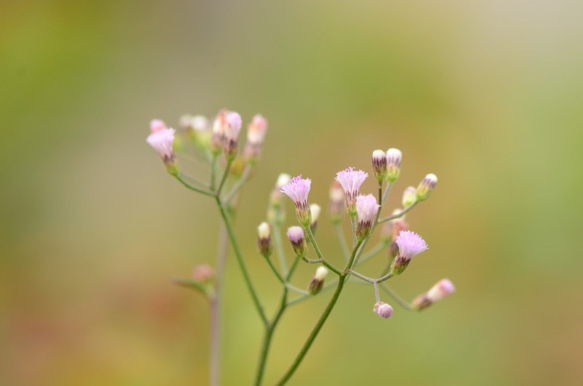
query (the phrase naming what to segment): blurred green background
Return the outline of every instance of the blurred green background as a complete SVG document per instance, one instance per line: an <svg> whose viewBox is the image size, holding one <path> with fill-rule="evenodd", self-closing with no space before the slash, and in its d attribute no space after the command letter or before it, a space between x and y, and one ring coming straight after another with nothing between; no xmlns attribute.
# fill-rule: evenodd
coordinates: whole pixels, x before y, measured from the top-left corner
<svg viewBox="0 0 583 386"><path fill-rule="evenodd" d="M262 163L246 189L236 227L249 266L270 311L277 303L279 286L255 250L256 225L264 219L268 195L280 171L313 178L311 200L326 205L329 184L337 171L351 165L368 170L372 149L398 147L404 152L402 175L390 200L395 206L404 187L416 184L428 171L437 174L440 182L433 196L407 217L413 229L423 235L431 247L401 276L390 282L409 300L446 276L457 286L456 294L421 314L410 313L395 305L394 317L385 321L371 313L374 297L371 287L350 285L291 384L306 385L398 384L403 385L583 384L582 261L580 252L583 124L583 3L574 1L257 1L1 1L0 9L0 385L190 385L207 383L208 310L201 296L170 284L171 277L188 277L194 265L214 261L219 215L208 199L190 193L171 179L145 140L150 118L160 118L175 126L181 113L215 114L223 106L240 112L247 123L255 112L263 113L270 122ZM224 385L250 384L262 331L233 258L229 258L224 349ZM267 373L267 385L275 382L287 367L327 301L329 292L290 310L278 331ZM339 253L331 229L323 218L319 231L320 244L329 256ZM296 284L304 287L315 267L302 267ZM374 191L370 178L363 190ZM362 270L373 274L374 263Z"/></svg>

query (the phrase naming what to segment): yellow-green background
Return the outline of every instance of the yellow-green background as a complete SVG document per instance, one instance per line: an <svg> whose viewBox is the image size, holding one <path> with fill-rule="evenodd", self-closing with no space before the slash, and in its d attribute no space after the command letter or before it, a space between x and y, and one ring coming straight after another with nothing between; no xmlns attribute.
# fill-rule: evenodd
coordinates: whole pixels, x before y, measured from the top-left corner
<svg viewBox="0 0 583 386"><path fill-rule="evenodd" d="M583 368L581 217L583 118L583 3L575 1L331 1L4 1L0 3L0 379L2 385L198 385L207 383L208 311L202 297L170 284L171 277L188 277L194 265L214 260L219 215L208 198L191 194L170 178L145 140L151 118L162 118L174 126L183 112L212 115L224 107L241 112L246 122L258 111L270 121L262 162L244 194L237 229L248 266L270 311L275 306L280 288L255 250L255 227L264 217L267 196L279 172L312 177L311 201L326 205L329 184L337 171L351 165L368 170L372 149L398 147L404 152L402 174L391 202L395 206L402 190L432 171L440 178L435 194L408 217L412 228L426 239L431 249L416 259L407 272L392 283L409 300L443 277L450 277L458 289L453 296L421 314L410 313L395 305L394 317L385 321L371 313L374 297L371 287L350 285L290 385L519 385L582 384ZM224 334L224 385L251 384L262 332L232 255L229 259ZM324 305L329 292L289 311L277 334L266 381L271 385L284 372ZM318 234L324 253L337 262L338 248L324 218ZM302 267L296 284L304 287L314 267ZM375 184L368 180L363 189L372 192ZM373 274L374 263L363 270Z"/></svg>

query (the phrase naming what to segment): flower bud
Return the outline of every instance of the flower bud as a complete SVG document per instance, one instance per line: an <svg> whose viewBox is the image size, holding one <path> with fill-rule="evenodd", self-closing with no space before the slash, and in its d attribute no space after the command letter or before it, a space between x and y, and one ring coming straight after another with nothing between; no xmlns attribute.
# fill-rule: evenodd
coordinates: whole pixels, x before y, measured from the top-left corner
<svg viewBox="0 0 583 386"><path fill-rule="evenodd" d="M356 231L356 235L359 240L362 240L368 236L372 228L373 222L375 221L379 208L375 197L371 194L367 195L359 195L356 200L357 216L358 221Z"/></svg>
<svg viewBox="0 0 583 386"><path fill-rule="evenodd" d="M329 194L329 207L330 217L331 221L335 224L339 224L341 222L345 209L344 195L343 190L341 184L337 181L335 179L332 183Z"/></svg>
<svg viewBox="0 0 583 386"><path fill-rule="evenodd" d="M266 258L270 257L272 251L271 234L271 229L270 225L266 222L262 222L258 227L258 237L257 242L259 251L262 256Z"/></svg>
<svg viewBox="0 0 583 386"><path fill-rule="evenodd" d="M296 256L300 258L305 257L306 253L306 245L303 228L299 226L293 226L288 228L287 235Z"/></svg>
<svg viewBox="0 0 583 386"><path fill-rule="evenodd" d="M223 127L225 128L224 135L224 145L225 157L229 160L233 160L235 157L237 152L238 138L242 123L241 117L238 113L234 112L227 112L225 119L226 125Z"/></svg>
<svg viewBox="0 0 583 386"><path fill-rule="evenodd" d="M267 129L267 122L264 117L260 115L256 115L248 126L247 133L247 142L245 148L245 159L251 164L255 164L260 156L264 139L265 134Z"/></svg>
<svg viewBox="0 0 583 386"><path fill-rule="evenodd" d="M416 194L416 190L414 187L410 186L404 190L402 199L402 203L403 207L407 207L413 204L417 199Z"/></svg>
<svg viewBox="0 0 583 386"><path fill-rule="evenodd" d="M374 306L373 310L377 315L386 319L390 317L393 313L393 309L389 304L382 302L378 301Z"/></svg>
<svg viewBox="0 0 583 386"><path fill-rule="evenodd" d="M315 234L317 228L319 216L321 212L321 207L317 204L311 204L310 207L311 220L310 227L311 231Z"/></svg>
<svg viewBox="0 0 583 386"><path fill-rule="evenodd" d="M416 193L416 197L418 201L422 201L428 199L434 190L437 183L437 178L435 174L428 174L421 182L418 187Z"/></svg>
<svg viewBox="0 0 583 386"><path fill-rule="evenodd" d="M318 267L314 276L311 280L308 287L308 290L311 295L315 295L319 293L321 290L324 283L325 278L328 273L328 269L323 266L319 266L321 267Z"/></svg>
<svg viewBox="0 0 583 386"><path fill-rule="evenodd" d="M448 279L442 279L436 284L426 293L420 295L415 298L412 303L414 308L418 310L422 310L428 307L435 302L444 298L448 296L456 290L452 282Z"/></svg>
<svg viewBox="0 0 583 386"><path fill-rule="evenodd" d="M227 124L226 121L227 110L223 109L217 115L213 122L213 127L212 134L210 142L210 148L212 155L216 156L220 153L223 147L225 140L225 128Z"/></svg>
<svg viewBox="0 0 583 386"><path fill-rule="evenodd" d="M386 178L387 174L387 158L385 152L382 150L375 150L372 154L372 166L374 174L380 184Z"/></svg>
<svg viewBox="0 0 583 386"><path fill-rule="evenodd" d="M400 174L402 155L401 151L395 148L387 149L386 155L387 171L387 177L386 177L389 182L393 182L397 180Z"/></svg>
<svg viewBox="0 0 583 386"><path fill-rule="evenodd" d="M204 265L199 265L194 267L192 277L194 281L201 283L205 283L211 281L214 277L214 272L213 268L206 264L202 264Z"/></svg>

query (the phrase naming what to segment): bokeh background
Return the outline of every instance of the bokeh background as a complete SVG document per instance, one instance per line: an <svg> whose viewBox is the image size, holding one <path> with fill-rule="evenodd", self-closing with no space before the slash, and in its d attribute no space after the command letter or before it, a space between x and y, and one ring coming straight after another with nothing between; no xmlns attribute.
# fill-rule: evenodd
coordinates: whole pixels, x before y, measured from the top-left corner
<svg viewBox="0 0 583 386"><path fill-rule="evenodd" d="M397 206L401 190L433 171L440 181L435 194L408 217L412 228L424 236L431 248L392 284L409 300L444 276L454 280L458 292L420 315L398 308L389 321L372 314L373 289L353 284L345 294L290 385L341 385L389 383L403 385L538 385L583 383L581 220L583 120L583 3L575 1L286 1L58 1L1 1L0 11L0 385L201 385L207 383L208 313L206 302L197 294L170 284L171 277L189 277L193 265L214 261L219 214L208 199L192 194L171 179L145 140L150 118L160 118L175 126L181 113L215 114L221 107L239 111L247 122L258 111L271 122L262 161L245 191L236 227L249 266L269 310L277 304L279 286L255 251L256 225L264 219L267 199L278 173L303 174L313 179L311 200L326 205L329 184L337 171L351 165L368 170L371 151L396 146L404 152L403 171L390 203ZM233 259L229 258L224 348L224 385L251 384L261 336L260 325ZM290 310L279 329L267 373L267 384L273 384L287 367L324 306L329 292ZM324 217L318 232L324 252L336 259L339 250ZM305 286L314 267L301 267L296 285ZM371 275L383 257L362 269ZM373 192L372 180L364 188Z"/></svg>

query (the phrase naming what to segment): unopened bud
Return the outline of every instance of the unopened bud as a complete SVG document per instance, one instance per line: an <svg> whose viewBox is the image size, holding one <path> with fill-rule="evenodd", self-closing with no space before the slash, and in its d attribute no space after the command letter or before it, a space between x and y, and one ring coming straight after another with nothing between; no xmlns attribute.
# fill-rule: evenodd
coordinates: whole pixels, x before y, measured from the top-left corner
<svg viewBox="0 0 583 386"><path fill-rule="evenodd" d="M278 177L275 187L270 197L270 206L278 208L282 205L283 199L283 192L281 191L281 187L289 183L291 178L289 174L281 173Z"/></svg>
<svg viewBox="0 0 583 386"><path fill-rule="evenodd" d="M428 199L434 190L437 183L437 178L435 174L428 174L421 182L418 187L416 193L416 197L418 201L422 201Z"/></svg>
<svg viewBox="0 0 583 386"><path fill-rule="evenodd" d="M417 200L415 187L409 186L404 190L402 199L402 203L403 207L407 207L413 204Z"/></svg>
<svg viewBox="0 0 583 386"><path fill-rule="evenodd" d="M270 225L266 222L262 222L258 227L258 237L257 242L259 251L262 256L266 258L270 257L272 251L271 234L271 229Z"/></svg>
<svg viewBox="0 0 583 386"><path fill-rule="evenodd" d="M226 124L224 134L225 139L224 142L224 147L225 155L228 160L233 160L235 157L237 152L238 138L242 123L241 117L238 113L234 112L227 112L225 119Z"/></svg>
<svg viewBox="0 0 583 386"><path fill-rule="evenodd" d="M338 181L334 180L332 183L329 194L329 206L330 218L333 223L337 224L341 222L343 215L345 211L345 206L344 193L341 185Z"/></svg>
<svg viewBox="0 0 583 386"><path fill-rule="evenodd" d="M213 129L211 138L210 143L210 149L213 155L217 156L222 150L225 138L226 116L228 112L223 109L217 115L213 122Z"/></svg>
<svg viewBox="0 0 583 386"><path fill-rule="evenodd" d="M452 282L448 279L442 279L436 284L426 293L420 295L415 298L412 303L414 308L418 310L424 309L428 307L435 302L444 298L448 296L456 290Z"/></svg>
<svg viewBox="0 0 583 386"><path fill-rule="evenodd" d="M306 256L306 245L303 228L299 226L293 226L288 228L287 235L296 256L301 258Z"/></svg>
<svg viewBox="0 0 583 386"><path fill-rule="evenodd" d="M317 204L310 204L311 221L310 226L311 231L315 234L317 228L319 216L321 212L321 207Z"/></svg>
<svg viewBox="0 0 583 386"><path fill-rule="evenodd" d="M373 310L377 315L386 319L390 317L393 313L393 309L389 304L382 302L378 301L380 302L375 303Z"/></svg>
<svg viewBox="0 0 583 386"><path fill-rule="evenodd" d="M206 264L202 265L199 265L194 267L192 277L194 281L201 283L205 283L211 281L214 277L214 272L213 268Z"/></svg>
<svg viewBox="0 0 583 386"><path fill-rule="evenodd" d="M385 152L382 150L375 150L372 154L372 166L374 174L380 184L386 178L387 174L387 158Z"/></svg>
<svg viewBox="0 0 583 386"><path fill-rule="evenodd" d="M379 209L376 199L372 194L367 195L360 195L356 198L357 218L357 223L356 234L358 239L361 240L365 239L370 233L373 224L376 219L377 214Z"/></svg>
<svg viewBox="0 0 583 386"><path fill-rule="evenodd" d="M402 155L401 151L395 148L387 149L386 155L387 169L387 177L386 177L389 182L393 182L398 179L400 174Z"/></svg>
<svg viewBox="0 0 583 386"><path fill-rule="evenodd" d="M264 117L260 115L256 115L248 126L247 133L247 141L245 149L245 158L249 163L254 164L256 163L261 153L262 146L267 128L267 122Z"/></svg>
<svg viewBox="0 0 583 386"><path fill-rule="evenodd" d="M314 276L311 280L308 287L308 290L311 295L315 295L319 293L321 290L324 283L325 278L328 273L328 269L323 266L319 266L321 267L318 267Z"/></svg>

